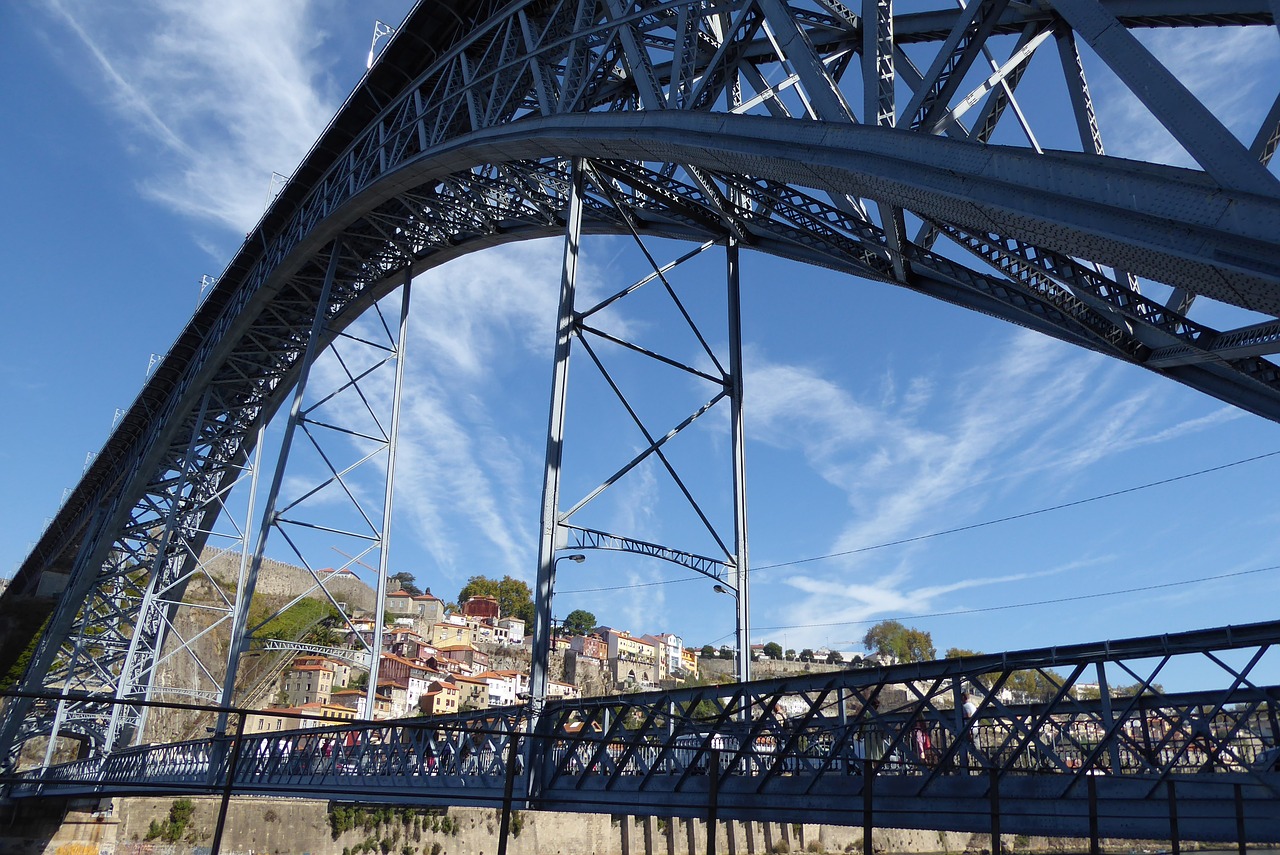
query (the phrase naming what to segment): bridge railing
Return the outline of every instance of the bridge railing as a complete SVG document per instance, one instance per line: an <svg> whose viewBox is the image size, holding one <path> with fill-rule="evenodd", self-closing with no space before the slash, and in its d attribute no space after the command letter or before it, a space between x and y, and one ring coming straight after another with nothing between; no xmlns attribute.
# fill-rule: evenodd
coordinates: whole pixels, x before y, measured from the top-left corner
<svg viewBox="0 0 1280 855"><path fill-rule="evenodd" d="M138 747L103 757L32 770L12 782L12 795L169 791L292 794L368 801L500 805L584 811L698 816L717 809L727 816L808 816L811 820L961 829L991 821L992 811L1009 810L1005 828L1018 833L1067 828L1075 834L1113 822L1125 833L1168 824L1173 795L1194 800L1202 839L1222 839L1245 822L1280 840L1280 687L1261 678L1280 673L1272 645L1280 625L1267 624L1099 645L805 675L785 679L553 702L449 716L370 722L333 722L262 711L233 711L236 730L216 739ZM1224 689L1168 693L1158 681L1181 680L1179 668L1190 663L1203 679L1206 663L1226 676ZM1038 697L1018 697L1009 685L1034 686ZM1123 690L1106 688L1118 673L1133 682Z"/></svg>

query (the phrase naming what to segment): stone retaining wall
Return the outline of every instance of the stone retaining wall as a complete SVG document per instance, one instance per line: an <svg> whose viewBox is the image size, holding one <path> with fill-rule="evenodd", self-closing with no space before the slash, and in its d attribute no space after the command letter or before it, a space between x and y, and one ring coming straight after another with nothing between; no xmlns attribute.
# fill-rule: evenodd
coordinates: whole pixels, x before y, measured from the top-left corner
<svg viewBox="0 0 1280 855"><path fill-rule="evenodd" d="M222 855L351 855L368 852L390 855L495 855L501 814L495 809L461 808L435 811L390 809L392 815L335 836L331 830L328 801L244 797L231 800L221 848ZM166 823L174 798L127 798L104 803L20 803L8 822L0 822L0 852L16 855L209 855L219 804L217 797L196 797L190 823L177 843L145 840L152 823ZM526 812L515 815L508 855L706 855L707 831L704 821L646 817ZM717 855L766 855L770 853L862 853L864 840L860 827L731 821L716 825ZM990 837L984 834L884 829L873 832L875 853L984 853L990 852ZM1009 853L1089 851L1085 840L1008 837L1001 838L1002 848ZM1161 842L1105 841L1103 850L1112 852L1155 851L1166 845Z"/></svg>

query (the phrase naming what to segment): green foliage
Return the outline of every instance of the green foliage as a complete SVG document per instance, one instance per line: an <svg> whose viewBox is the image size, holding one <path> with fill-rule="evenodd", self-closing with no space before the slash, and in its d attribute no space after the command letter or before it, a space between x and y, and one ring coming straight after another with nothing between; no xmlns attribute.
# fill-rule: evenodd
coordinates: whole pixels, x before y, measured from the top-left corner
<svg viewBox="0 0 1280 855"><path fill-rule="evenodd" d="M781 645L775 642L767 642L763 648L763 653L767 656L773 659L778 660L782 659L784 655Z"/></svg>
<svg viewBox="0 0 1280 855"><path fill-rule="evenodd" d="M29 641L12 662L0 683L0 689L14 686L21 680L51 617L51 613L39 608L9 612L2 617L9 627L8 636L11 640L15 641L23 637L29 637Z"/></svg>
<svg viewBox="0 0 1280 855"><path fill-rule="evenodd" d="M1046 700L1053 697L1064 682L1062 676L1051 671L1027 670L1022 670L1011 673L1005 683L1005 687L1015 692L1023 694L1029 698L1037 700Z"/></svg>
<svg viewBox="0 0 1280 855"><path fill-rule="evenodd" d="M596 617L593 613L580 609L574 609L564 619L562 625L565 633L571 635L586 635L597 625Z"/></svg>
<svg viewBox="0 0 1280 855"><path fill-rule="evenodd" d="M907 627L895 620L886 620L876 624L868 630L862 641L865 648L884 656L892 656L896 662L913 662L928 661L937 657L930 633Z"/></svg>
<svg viewBox="0 0 1280 855"><path fill-rule="evenodd" d="M501 615L522 618L528 626L532 626L534 606L531 591L527 583L508 575L501 580L494 580L482 575L472 576L460 591L458 597L458 605L464 604L473 596L488 596L497 598Z"/></svg>
<svg viewBox="0 0 1280 855"><path fill-rule="evenodd" d="M813 650L809 648L803 648L799 654L799 660L803 662L810 662L814 661L815 655Z"/></svg>
<svg viewBox="0 0 1280 855"><path fill-rule="evenodd" d="M510 820L510 831L513 837L519 837L524 823L524 816L518 811L513 811Z"/></svg>
<svg viewBox="0 0 1280 855"><path fill-rule="evenodd" d="M1110 687L1111 694L1118 697L1128 697L1135 696L1143 692L1150 694L1164 694L1165 692L1163 685L1159 683L1151 683L1148 687L1144 688L1140 682L1135 682L1134 684L1126 686L1120 686Z"/></svg>
<svg viewBox="0 0 1280 855"><path fill-rule="evenodd" d="M321 628L320 624L324 621L338 618L338 614L331 604L311 599L303 599L273 618L262 627L255 636L260 639L275 639L289 641L304 641L309 639L312 633Z"/></svg>
<svg viewBox="0 0 1280 855"><path fill-rule="evenodd" d="M1022 670L1012 672L1005 681L1004 688L1033 700L1046 700L1052 698L1063 683L1061 675L1049 670ZM946 659L969 658L984 655L979 651L975 651L953 647L948 649L944 655ZM989 684L994 683L999 677L999 673L983 674L983 679Z"/></svg>
<svg viewBox="0 0 1280 855"><path fill-rule="evenodd" d="M705 644L700 651L700 656L704 658L713 658L716 654L715 648L709 644Z"/></svg>
<svg viewBox="0 0 1280 855"><path fill-rule="evenodd" d="M394 580L399 582L402 590L413 596L418 596L423 592L415 585L415 578L413 574L406 572L400 572L389 576L389 580Z"/></svg>
<svg viewBox="0 0 1280 855"><path fill-rule="evenodd" d="M192 801L186 798L175 800L171 805L167 821L163 823L151 820L145 840L154 840L158 839L168 843L175 843L180 841L186 832L194 812L194 805Z"/></svg>

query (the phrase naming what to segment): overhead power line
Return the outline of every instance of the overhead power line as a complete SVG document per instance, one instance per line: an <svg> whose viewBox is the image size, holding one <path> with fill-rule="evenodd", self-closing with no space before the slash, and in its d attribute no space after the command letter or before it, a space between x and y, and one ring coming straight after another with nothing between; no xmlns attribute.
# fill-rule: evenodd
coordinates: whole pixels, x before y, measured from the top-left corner
<svg viewBox="0 0 1280 855"><path fill-rule="evenodd" d="M758 565L750 569L754 572L798 565L916 542L1018 520L1083 505L1193 478L1280 455L1280 449L1208 468L1086 498L999 518L849 550L770 564ZM701 580L700 576L684 576L675 578L650 582L611 586L565 590L558 592L563 594L604 592L666 585Z"/></svg>
<svg viewBox="0 0 1280 855"><path fill-rule="evenodd" d="M999 518L849 550L784 562L755 566L752 570L766 570L808 563L881 549L925 540L951 534L959 533L1075 507L1180 481L1280 455L1278 450L1224 464L1082 499Z"/></svg>
<svg viewBox="0 0 1280 855"><path fill-rule="evenodd" d="M876 624L886 620L913 621L942 617L992 612L1095 599L1184 586L1263 573L1280 569L1280 564L1261 568L1117 590L985 607L980 607L893 618L881 618L847 621L754 627L757 631L803 629Z"/></svg>

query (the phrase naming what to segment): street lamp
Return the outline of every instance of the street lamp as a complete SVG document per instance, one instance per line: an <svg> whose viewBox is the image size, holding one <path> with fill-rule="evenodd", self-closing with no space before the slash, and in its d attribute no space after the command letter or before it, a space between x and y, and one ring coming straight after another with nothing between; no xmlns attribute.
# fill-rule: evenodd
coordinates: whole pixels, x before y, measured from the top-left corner
<svg viewBox="0 0 1280 855"><path fill-rule="evenodd" d="M736 628L735 632L736 652L735 670L738 679L744 683L750 680L750 652L746 640L745 624L746 618L742 611L742 602L737 589L718 583L713 585L713 590L717 593L731 595L735 601Z"/></svg>

